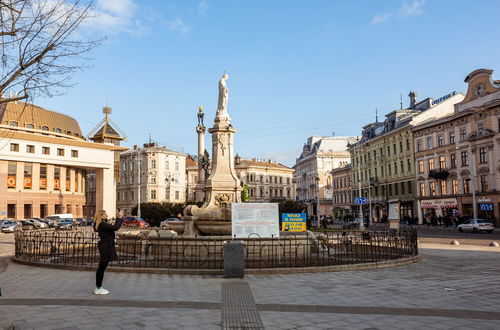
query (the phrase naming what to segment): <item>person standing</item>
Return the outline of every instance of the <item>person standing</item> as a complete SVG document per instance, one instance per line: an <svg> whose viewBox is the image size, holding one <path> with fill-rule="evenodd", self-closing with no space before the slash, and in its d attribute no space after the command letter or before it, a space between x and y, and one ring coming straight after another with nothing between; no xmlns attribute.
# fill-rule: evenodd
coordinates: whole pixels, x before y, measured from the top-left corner
<svg viewBox="0 0 500 330"><path fill-rule="evenodd" d="M94 220L94 231L98 233L99 237L98 248L100 257L99 264L96 274L96 287L94 290L94 294L99 295L104 295L109 294L109 291L103 288L102 284L105 270L110 261L114 261L118 259L115 247L115 233L121 226L123 222L123 213L121 210L114 224L107 223L108 219L106 212L103 210L99 210L95 212Z"/></svg>

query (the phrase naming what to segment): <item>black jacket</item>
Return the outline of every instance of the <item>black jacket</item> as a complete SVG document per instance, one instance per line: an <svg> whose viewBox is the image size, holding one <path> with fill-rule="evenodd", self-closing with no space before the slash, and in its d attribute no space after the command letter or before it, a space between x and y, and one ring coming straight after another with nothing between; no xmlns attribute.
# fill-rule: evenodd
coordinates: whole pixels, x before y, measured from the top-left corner
<svg viewBox="0 0 500 330"><path fill-rule="evenodd" d="M115 233L121 226L123 222L123 219L117 219L114 225L110 224L106 222L102 221L97 229L94 223L94 228L98 233L100 239L98 243L98 248L100 255L100 262L105 262L114 261L118 259L115 247Z"/></svg>

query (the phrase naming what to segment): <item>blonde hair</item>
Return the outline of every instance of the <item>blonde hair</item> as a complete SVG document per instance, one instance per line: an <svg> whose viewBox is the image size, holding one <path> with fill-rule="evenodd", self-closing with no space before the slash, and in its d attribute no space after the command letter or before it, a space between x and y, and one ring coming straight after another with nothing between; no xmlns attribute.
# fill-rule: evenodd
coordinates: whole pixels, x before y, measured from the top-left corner
<svg viewBox="0 0 500 330"><path fill-rule="evenodd" d="M104 214L106 213L105 210L97 210L94 215L94 230L97 231L98 231L98 228L103 219Z"/></svg>

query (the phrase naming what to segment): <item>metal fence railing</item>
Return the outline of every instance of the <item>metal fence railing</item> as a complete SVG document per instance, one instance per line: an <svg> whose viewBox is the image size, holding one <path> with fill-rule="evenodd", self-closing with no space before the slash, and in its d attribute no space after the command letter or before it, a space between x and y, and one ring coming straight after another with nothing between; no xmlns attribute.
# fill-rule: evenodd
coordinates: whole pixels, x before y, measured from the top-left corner
<svg viewBox="0 0 500 330"><path fill-rule="evenodd" d="M408 228L399 231L383 230L358 231L344 230L316 233L307 232L299 233L287 233L277 238L261 238L256 235L243 239L245 250L245 269L315 267L389 261L418 256L417 233L415 229ZM225 236L207 236L187 237L172 235L169 231L153 230L142 231L134 233L121 230L117 233L116 246L119 260L112 262L111 266L139 268L194 269L223 269L224 257L224 243L232 238ZM17 259L33 263L85 266L97 266L99 259L97 244L99 238L94 231L61 231L49 229L43 230L15 231L15 255Z"/></svg>

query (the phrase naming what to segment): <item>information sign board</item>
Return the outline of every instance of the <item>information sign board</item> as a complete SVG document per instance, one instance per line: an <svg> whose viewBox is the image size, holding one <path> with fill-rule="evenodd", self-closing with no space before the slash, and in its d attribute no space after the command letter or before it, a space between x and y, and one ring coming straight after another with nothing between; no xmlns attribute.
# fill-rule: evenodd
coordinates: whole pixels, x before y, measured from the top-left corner
<svg viewBox="0 0 500 330"><path fill-rule="evenodd" d="M252 235L263 237L279 237L279 226L278 203L232 203L232 237L239 238L246 238Z"/></svg>
<svg viewBox="0 0 500 330"><path fill-rule="evenodd" d="M281 231L299 232L307 230L306 223L306 214L304 213L283 213L281 214L282 222L282 226Z"/></svg>

